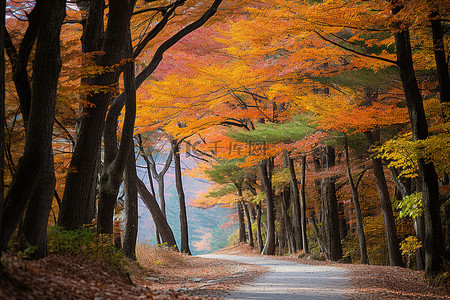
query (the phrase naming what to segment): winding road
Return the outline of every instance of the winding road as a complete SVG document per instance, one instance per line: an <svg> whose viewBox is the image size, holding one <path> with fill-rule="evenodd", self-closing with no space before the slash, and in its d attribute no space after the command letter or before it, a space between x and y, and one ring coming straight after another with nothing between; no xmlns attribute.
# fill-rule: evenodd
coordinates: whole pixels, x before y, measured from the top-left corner
<svg viewBox="0 0 450 300"><path fill-rule="evenodd" d="M347 277L348 270L337 267L308 265L263 257L249 257L233 255L211 255L202 255L202 257L228 260L250 264L255 264L260 266L269 267L269 271L259 278L254 281L239 287L238 290L230 292L225 298L230 299L269 299L273 300L286 299L308 299L312 300L337 299L351 299L351 290L349 286L349 280Z"/></svg>

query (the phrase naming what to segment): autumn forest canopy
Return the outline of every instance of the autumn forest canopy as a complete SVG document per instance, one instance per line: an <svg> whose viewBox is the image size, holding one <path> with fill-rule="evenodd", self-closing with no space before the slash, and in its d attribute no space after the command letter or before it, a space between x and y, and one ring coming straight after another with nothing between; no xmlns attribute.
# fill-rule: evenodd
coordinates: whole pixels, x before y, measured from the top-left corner
<svg viewBox="0 0 450 300"><path fill-rule="evenodd" d="M424 271L428 277L445 271L450 257L450 113L449 40L450 2L443 0L304 0L240 1L218 0L66 0L1 1L1 90L1 149L0 252L24 253L38 260L55 251L55 240L78 234L88 235L120 249L127 258L135 259L138 223L138 199L145 204L156 226L157 243L190 255L189 226L186 210L188 205L206 209L216 206L228 207L238 230L229 238L229 242L246 243L267 255L322 255L328 260L407 267ZM166 214L165 177L170 168L174 174L181 239L177 242ZM186 197L186 175L209 182L209 190L200 191L191 204ZM148 179L142 179L143 169Z"/></svg>

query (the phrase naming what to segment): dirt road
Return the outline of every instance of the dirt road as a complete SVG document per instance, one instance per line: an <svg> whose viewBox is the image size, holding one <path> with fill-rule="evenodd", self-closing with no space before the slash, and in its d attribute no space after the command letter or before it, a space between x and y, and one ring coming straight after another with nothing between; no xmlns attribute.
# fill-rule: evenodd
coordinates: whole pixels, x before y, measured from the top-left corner
<svg viewBox="0 0 450 300"><path fill-rule="evenodd" d="M269 272L252 282L242 286L224 297L231 299L269 299L273 300L290 299L309 299L313 300L338 299L351 299L351 290L349 286L349 281L347 277L348 270L337 267L308 265L273 259L266 257L251 257L231 255L202 255L202 257L210 258L223 259L262 266L269 267Z"/></svg>

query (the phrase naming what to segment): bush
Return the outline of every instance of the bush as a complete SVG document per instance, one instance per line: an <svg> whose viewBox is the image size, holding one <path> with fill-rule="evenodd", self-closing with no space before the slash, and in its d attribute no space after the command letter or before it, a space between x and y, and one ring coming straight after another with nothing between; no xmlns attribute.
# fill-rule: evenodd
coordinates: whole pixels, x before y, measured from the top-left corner
<svg viewBox="0 0 450 300"><path fill-rule="evenodd" d="M99 235L91 228L83 227L73 231L69 231L57 226L49 227L48 236L48 252L52 254L69 255L78 255L83 254L93 259L98 260L116 269L123 271L124 269L124 256L121 250L117 249L114 245L112 235L101 234Z"/></svg>

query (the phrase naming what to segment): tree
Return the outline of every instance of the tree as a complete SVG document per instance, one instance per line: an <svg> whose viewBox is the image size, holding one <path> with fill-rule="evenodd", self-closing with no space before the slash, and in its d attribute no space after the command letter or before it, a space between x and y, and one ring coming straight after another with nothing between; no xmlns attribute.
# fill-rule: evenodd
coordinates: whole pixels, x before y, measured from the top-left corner
<svg viewBox="0 0 450 300"><path fill-rule="evenodd" d="M179 204L180 214L179 212L180 224L181 238L180 247L180 251L187 254L192 255L189 247L188 236L188 227L186 209L185 197L182 180L181 165L180 151L179 147L182 140L180 141L176 139L172 139L171 142L173 155L174 157L175 174L177 193L178 191Z"/></svg>
<svg viewBox="0 0 450 300"><path fill-rule="evenodd" d="M123 249L125 256L131 259L136 260L136 245L138 229L138 198L136 166L136 162L134 150L134 145L130 146L129 156L127 160L127 164L125 170L125 214L125 233L123 241Z"/></svg>
<svg viewBox="0 0 450 300"><path fill-rule="evenodd" d="M77 143L72 158L70 170L67 177L66 185L60 217L60 224L68 229L79 227L82 223L82 216L88 203L92 201L90 198L91 184L95 175L95 161L89 153L99 149L103 127L108 105L112 99L111 87L118 81L118 68L113 68L113 72L106 72L95 76L88 83L92 86L109 87L88 97L88 101L95 106L84 107L77 139ZM114 1L109 4L109 16L105 33L110 38L104 39L98 50L102 51L104 55L99 55L96 60L97 65L106 69L119 65L121 58L121 48L124 43L130 16L123 15L123 11L128 12L134 5L117 3ZM151 61L139 74L135 79L136 89L152 74L162 60L164 52L188 34L202 26L216 13L217 9L222 1L216 0L211 5L197 20L189 24L169 38L158 47ZM174 1L159 12L167 12L156 25L137 46L133 54L133 58L137 57L145 47L166 25L177 8L183 5L185 1ZM96 1L94 5L90 5L86 26L93 26L86 30L86 36L95 38L99 28L102 28L103 12L104 5L102 1ZM122 95L113 100L124 104ZM109 231L109 227L103 230Z"/></svg>
<svg viewBox="0 0 450 300"><path fill-rule="evenodd" d="M275 219L274 202L272 188L271 180L269 176L268 168L269 168L268 160L264 159L258 163L259 175L260 175L261 185L264 189L265 193L265 200L267 212L267 223L266 242L262 251L261 254L266 255L275 255L276 246L275 243Z"/></svg>
<svg viewBox="0 0 450 300"><path fill-rule="evenodd" d="M432 162L426 162L424 158L419 158L418 163L419 175L422 182L422 196L423 210L425 225L425 238L424 242L425 256L425 272L429 275L434 274L440 271L442 267L443 245L443 238L440 211L438 179ZM413 64L409 30L407 28L402 28L400 23L396 23L395 39L397 58L397 64L399 69L406 100L414 140L423 140L429 137L428 127L424 109L422 97L416 78ZM397 1L391 1L393 8L393 16L405 8Z"/></svg>
<svg viewBox="0 0 450 300"><path fill-rule="evenodd" d="M36 26L36 53L33 68L31 104L29 110L29 118L27 126L27 139L24 154L15 174L4 203L0 240L0 250L5 251L9 239L20 219L44 171L48 168L53 169L52 159L52 131L54 119L57 84L61 64L60 57L60 32L65 13L65 1L55 0L51 1L37 1L34 9L39 12L39 23L32 26ZM42 241L45 236L48 215L50 208L46 203L52 202L53 192L50 198L42 199L39 205L40 220L34 231L36 239L28 242L38 246L38 256L46 255L46 248ZM54 191L54 181L50 180L43 188ZM45 219L45 222L40 221Z"/></svg>
<svg viewBox="0 0 450 300"><path fill-rule="evenodd" d="M352 201L354 205L356 218L357 228L358 241L360 250L361 260L361 264L369 264L369 260L367 252L366 240L364 230L363 217L360 206L359 198L358 187L353 178L351 173L349 153L348 146L348 139L346 134L344 138L345 146L344 144L345 157L347 169L347 175L351 189L352 193Z"/></svg>
<svg viewBox="0 0 450 300"><path fill-rule="evenodd" d="M144 203L147 207L152 215L153 219L160 234L163 243L167 245L167 247L178 249L176 243L173 233L166 219L162 213L155 198L147 189L144 183L137 177L137 187L142 199Z"/></svg>

